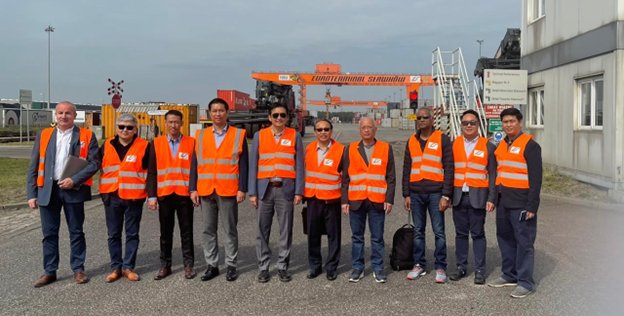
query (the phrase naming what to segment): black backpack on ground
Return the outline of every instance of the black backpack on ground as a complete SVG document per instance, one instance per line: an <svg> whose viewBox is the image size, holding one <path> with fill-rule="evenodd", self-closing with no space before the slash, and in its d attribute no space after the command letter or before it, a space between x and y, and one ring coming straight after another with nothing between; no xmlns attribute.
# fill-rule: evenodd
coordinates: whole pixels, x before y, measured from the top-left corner
<svg viewBox="0 0 624 316"><path fill-rule="evenodd" d="M413 256L413 248L414 226L410 223L404 225L396 231L393 237L393 242L390 257L390 264L392 269L396 271L412 269L414 265ZM409 215L411 220L411 211Z"/></svg>

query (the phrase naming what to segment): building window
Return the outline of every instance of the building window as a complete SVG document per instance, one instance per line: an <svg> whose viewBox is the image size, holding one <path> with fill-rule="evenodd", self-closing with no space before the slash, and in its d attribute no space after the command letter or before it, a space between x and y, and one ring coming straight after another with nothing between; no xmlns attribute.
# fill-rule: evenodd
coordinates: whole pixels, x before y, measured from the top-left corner
<svg viewBox="0 0 624 316"><path fill-rule="evenodd" d="M544 87L539 87L541 88L537 88L529 90L529 127L543 127L544 123Z"/></svg>
<svg viewBox="0 0 624 316"><path fill-rule="evenodd" d="M602 129L603 125L603 102L604 98L603 85L603 77L595 77L597 78L584 79L578 81L578 94L579 116L579 125L581 129Z"/></svg>
<svg viewBox="0 0 624 316"><path fill-rule="evenodd" d="M528 10L529 12L530 21L528 22L532 22L537 20L545 16L545 1L547 0L530 0L528 2L529 6Z"/></svg>

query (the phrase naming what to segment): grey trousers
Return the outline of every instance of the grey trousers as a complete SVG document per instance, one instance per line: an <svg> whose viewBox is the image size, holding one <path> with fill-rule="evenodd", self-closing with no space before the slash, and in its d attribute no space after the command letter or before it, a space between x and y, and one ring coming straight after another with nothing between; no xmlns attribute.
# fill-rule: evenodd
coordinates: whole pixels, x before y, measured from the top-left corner
<svg viewBox="0 0 624 316"><path fill-rule="evenodd" d="M264 199L258 201L257 217L258 223L258 235L256 245L256 252L258 260L259 270L268 270L271 258L271 250L269 246L269 242L274 212L277 213L279 225L279 254L277 264L278 269L287 271L289 263L292 244L293 220L293 214L294 206L293 201L289 201L285 199L282 187L277 187L268 186Z"/></svg>
<svg viewBox="0 0 624 316"><path fill-rule="evenodd" d="M238 243L238 233L237 229L238 217L238 204L235 197L220 197L215 191L210 196L201 196L201 208L203 219L203 229L202 239L205 259L208 265L218 267L219 256L218 245L218 234L217 230L218 224L218 218L221 217L221 222L224 233L225 262L227 266L237 267Z"/></svg>

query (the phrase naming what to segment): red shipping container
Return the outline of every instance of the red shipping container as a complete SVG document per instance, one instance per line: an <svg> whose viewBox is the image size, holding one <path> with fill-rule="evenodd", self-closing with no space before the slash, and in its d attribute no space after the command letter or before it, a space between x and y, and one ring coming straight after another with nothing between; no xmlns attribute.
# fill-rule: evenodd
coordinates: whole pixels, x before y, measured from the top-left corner
<svg viewBox="0 0 624 316"><path fill-rule="evenodd" d="M235 90L217 90L217 97L223 99L228 103L230 111L249 111L252 107L253 100L250 98L249 94Z"/></svg>

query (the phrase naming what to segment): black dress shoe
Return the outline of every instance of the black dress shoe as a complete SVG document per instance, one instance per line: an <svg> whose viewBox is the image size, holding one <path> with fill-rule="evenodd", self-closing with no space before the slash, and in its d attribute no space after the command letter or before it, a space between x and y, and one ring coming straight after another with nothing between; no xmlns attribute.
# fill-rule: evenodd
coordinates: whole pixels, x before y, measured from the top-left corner
<svg viewBox="0 0 624 316"><path fill-rule="evenodd" d="M290 274L289 274L287 270L278 270L278 273L280 281L284 282L288 282L292 280L292 278Z"/></svg>
<svg viewBox="0 0 624 316"><path fill-rule="evenodd" d="M268 271L269 270L262 270L259 274L257 278L258 282L263 283L267 283L270 279L270 275Z"/></svg>
<svg viewBox="0 0 624 316"><path fill-rule="evenodd" d="M475 276L474 281L475 284L481 285L485 284L486 276L485 278L485 273L480 271L476 271L478 272L475 272Z"/></svg>
<svg viewBox="0 0 624 316"><path fill-rule="evenodd" d="M219 269L210 265L209 265L205 273L201 278L201 281L207 281L212 279L218 275L219 275Z"/></svg>
<svg viewBox="0 0 624 316"><path fill-rule="evenodd" d="M332 281L336 279L337 278L337 274L336 271L327 271L326 275L327 279L327 280Z"/></svg>
<svg viewBox="0 0 624 316"><path fill-rule="evenodd" d="M226 275L226 280L229 281L235 281L238 277L238 275L236 271L236 268L232 266L228 266L227 268Z"/></svg>
<svg viewBox="0 0 624 316"><path fill-rule="evenodd" d="M313 279L317 277L321 274L321 271L315 270L317 271L311 270L310 270L306 277L308 278L306 279Z"/></svg>
<svg viewBox="0 0 624 316"><path fill-rule="evenodd" d="M451 274L449 278L453 281L457 281L463 278L467 275L467 271L464 269L460 267L458 267L455 273Z"/></svg>

